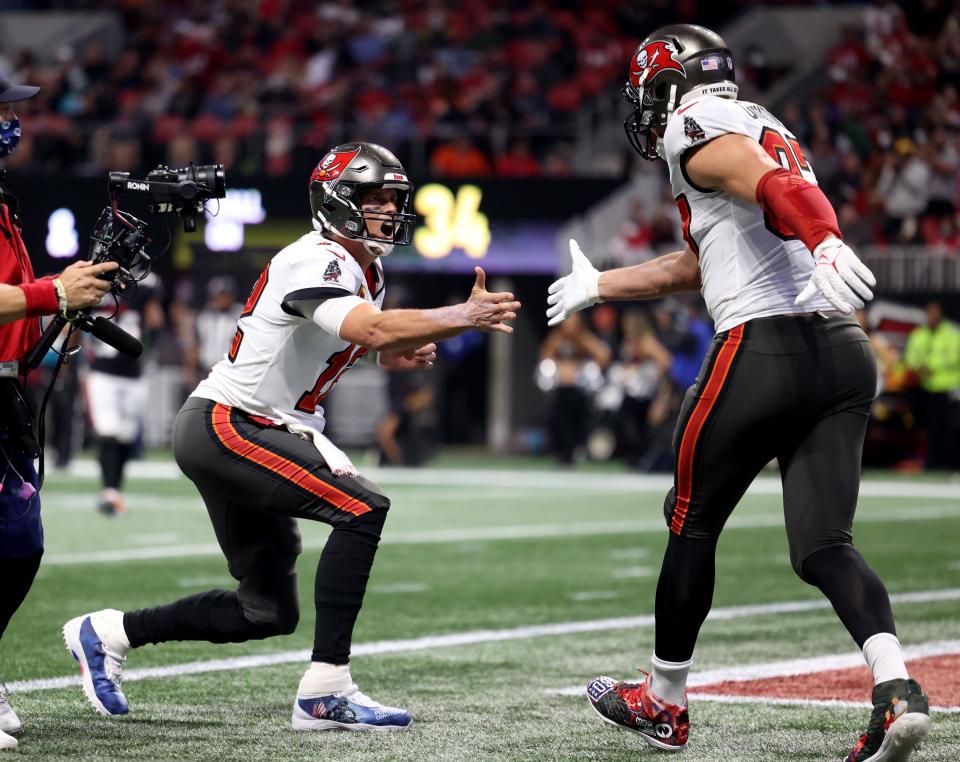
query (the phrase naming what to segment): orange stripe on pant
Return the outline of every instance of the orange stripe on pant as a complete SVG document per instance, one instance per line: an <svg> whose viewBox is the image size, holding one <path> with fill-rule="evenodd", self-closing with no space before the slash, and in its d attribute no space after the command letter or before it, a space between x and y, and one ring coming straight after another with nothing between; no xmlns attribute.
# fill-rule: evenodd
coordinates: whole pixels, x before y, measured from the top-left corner
<svg viewBox="0 0 960 762"><path fill-rule="evenodd" d="M358 516L371 511L370 506L360 500L345 493L320 479L302 466L243 437L236 429L231 420L231 408L216 402L211 413L213 428L220 441L227 449L256 464L268 469L297 486L313 494L343 511Z"/></svg>
<svg viewBox="0 0 960 762"><path fill-rule="evenodd" d="M742 324L730 330L720 350L709 377L705 383L684 430L678 450L676 499L670 528L673 533L680 534L684 524L692 495L694 459L699 438L704 425L726 381L734 358L740 346L744 331L744 325Z"/></svg>

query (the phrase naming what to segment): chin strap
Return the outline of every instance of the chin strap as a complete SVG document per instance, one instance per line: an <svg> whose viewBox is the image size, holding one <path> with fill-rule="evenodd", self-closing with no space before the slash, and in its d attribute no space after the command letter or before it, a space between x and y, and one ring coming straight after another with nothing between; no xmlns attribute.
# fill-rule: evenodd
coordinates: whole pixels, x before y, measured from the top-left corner
<svg viewBox="0 0 960 762"><path fill-rule="evenodd" d="M366 251L373 256L378 257L384 257L390 255L395 245L391 243L382 243L363 240L363 246Z"/></svg>

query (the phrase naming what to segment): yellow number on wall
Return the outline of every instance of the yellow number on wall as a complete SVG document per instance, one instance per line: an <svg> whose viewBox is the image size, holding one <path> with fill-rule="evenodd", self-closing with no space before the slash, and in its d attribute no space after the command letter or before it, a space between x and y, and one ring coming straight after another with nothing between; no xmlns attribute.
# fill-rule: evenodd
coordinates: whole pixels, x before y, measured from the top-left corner
<svg viewBox="0 0 960 762"><path fill-rule="evenodd" d="M486 215L479 212L482 192L477 186L465 185L459 189L456 196L445 186L438 184L428 184L417 193L415 199L415 210L424 217L425 224L417 229L414 236L414 244L422 256L432 259L439 259L448 256L455 247L462 247L469 258L480 259L485 255L490 242L489 224Z"/></svg>

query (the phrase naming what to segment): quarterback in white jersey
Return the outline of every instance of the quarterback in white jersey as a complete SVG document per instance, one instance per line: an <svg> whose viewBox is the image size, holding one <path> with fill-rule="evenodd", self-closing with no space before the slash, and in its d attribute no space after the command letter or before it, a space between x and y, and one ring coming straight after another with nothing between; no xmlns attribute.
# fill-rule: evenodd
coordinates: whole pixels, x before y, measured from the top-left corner
<svg viewBox="0 0 960 762"><path fill-rule="evenodd" d="M366 272L342 245L313 230L276 255L261 274L239 318L233 341L223 359L213 367L208 378L200 383L193 395L239 408L297 432L320 435L324 429L323 401L342 375L366 354L369 349L339 336L343 320L351 310L362 303L381 308L385 292L383 268L379 261L372 262ZM326 304L322 326L302 313L304 303L316 309ZM328 461L341 456L328 454Z"/></svg>
<svg viewBox="0 0 960 762"><path fill-rule="evenodd" d="M125 612L109 609L77 617L63 627L68 649L81 664L85 694L96 710L107 715L122 715L130 710L120 685L123 662L131 648L174 640L240 642L293 632L300 615L295 565L301 546L296 518L326 522L333 527L322 551L315 578L316 625L312 655L293 702L292 726L300 730L405 730L413 722L407 710L382 705L359 691L350 674L351 639L390 502L379 487L360 475L344 454L323 435L323 401L337 380L368 351L378 351L380 364L391 370L431 368L438 341L472 329L509 333L519 305L511 293L487 293L481 268L467 302L432 310L382 310L385 277L380 261L396 245L410 244L412 233L412 187L399 160L382 146L353 142L331 149L315 168L309 183L314 230L278 253L260 275L243 310L228 352L183 406L174 424L174 452L178 465L199 489L237 588L199 593L166 605Z"/></svg>
<svg viewBox="0 0 960 762"><path fill-rule="evenodd" d="M655 646L649 679L637 684L597 676L587 687L590 704L606 721L638 731L652 746L673 751L686 747L690 725L685 688L695 643L712 604L717 540L734 507L763 466L776 459L781 471L791 564L803 581L820 588L863 653L873 673L873 716L845 762L904 761L931 729L927 699L918 683L908 677L885 586L853 545L851 529L856 505L865 428L875 390L876 366L868 340L850 313L871 298L875 279L842 238L832 206L817 186L813 166L790 129L758 104L738 101L733 56L720 36L702 27L684 24L662 27L643 41L632 56L624 94L633 108L624 125L631 145L646 159L666 159L686 248L636 266L599 273L572 240L573 271L549 287L547 316L550 326L599 301L649 298L700 288L718 332L700 373L681 405L675 436L674 484L663 505L670 536L657 585Z"/></svg>

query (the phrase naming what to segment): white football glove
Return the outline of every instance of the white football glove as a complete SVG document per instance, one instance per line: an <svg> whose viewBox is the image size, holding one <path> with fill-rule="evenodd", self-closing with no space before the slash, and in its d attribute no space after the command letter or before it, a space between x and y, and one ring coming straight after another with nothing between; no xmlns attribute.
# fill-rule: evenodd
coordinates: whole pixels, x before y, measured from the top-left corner
<svg viewBox="0 0 960 762"><path fill-rule="evenodd" d="M865 302L873 298L872 287L876 285L876 280L872 272L857 256L850 247L835 237L830 237L819 244L813 251L815 266L812 277L806 286L797 297L795 303L799 305L809 301L819 292L827 299L834 308L843 313L849 313L856 309L864 308Z"/></svg>
<svg viewBox="0 0 960 762"><path fill-rule="evenodd" d="M600 302L599 293L599 282L600 272L591 264L574 239L570 239L569 244L572 261L572 270L570 274L559 279L550 285L548 291L546 315L548 319L548 326L557 325L573 313Z"/></svg>

